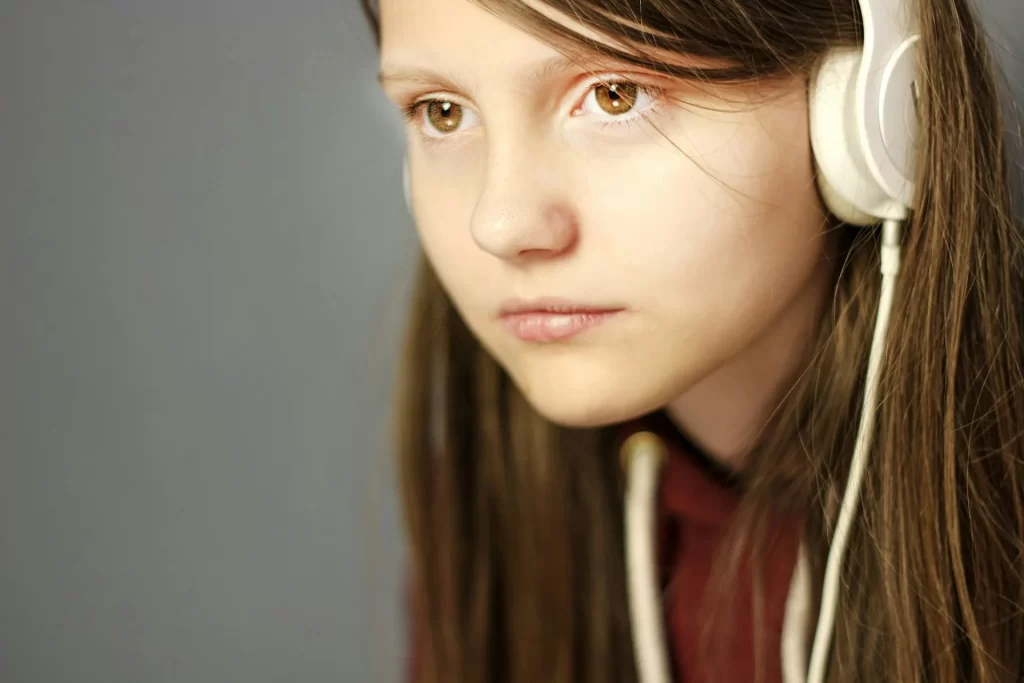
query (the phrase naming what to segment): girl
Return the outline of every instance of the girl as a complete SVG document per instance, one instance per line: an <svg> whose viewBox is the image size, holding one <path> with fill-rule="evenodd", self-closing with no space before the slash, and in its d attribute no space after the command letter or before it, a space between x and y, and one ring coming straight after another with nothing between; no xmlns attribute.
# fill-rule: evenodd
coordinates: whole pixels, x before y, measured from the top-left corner
<svg viewBox="0 0 1024 683"><path fill-rule="evenodd" d="M818 169L825 148L812 145L811 100L827 54L862 45L865 20L855 0L381 0L364 0L380 49L382 86L407 117L409 198L426 257L418 280L398 403L400 474L413 582L414 679L420 683L725 682L826 680L833 682L1019 682L1024 671L1024 472L1020 240L1011 217L999 102L980 30L965 0L892 0L887 4L913 16L917 137L910 141L914 193L903 221L885 223L841 205ZM902 256L878 385L867 370L880 297L880 267L892 277L902 228ZM644 467L651 453L660 459L653 521L655 566L645 566ZM858 507L851 527L840 520L851 498ZM873 438L857 454L858 433Z"/></svg>

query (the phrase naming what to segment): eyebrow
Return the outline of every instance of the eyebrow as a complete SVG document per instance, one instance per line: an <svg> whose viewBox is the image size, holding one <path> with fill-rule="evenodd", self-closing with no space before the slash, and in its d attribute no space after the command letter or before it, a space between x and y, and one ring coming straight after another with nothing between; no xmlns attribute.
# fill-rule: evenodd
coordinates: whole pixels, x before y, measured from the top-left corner
<svg viewBox="0 0 1024 683"><path fill-rule="evenodd" d="M384 65L378 75L378 80L381 86L396 82L405 82L425 84L437 84L449 89L458 89L456 82L460 80L467 80L455 74L443 74L426 69L412 66L392 65ZM583 67L579 62L563 55L559 55L542 61L524 69L518 74L518 78L527 83L539 81Z"/></svg>

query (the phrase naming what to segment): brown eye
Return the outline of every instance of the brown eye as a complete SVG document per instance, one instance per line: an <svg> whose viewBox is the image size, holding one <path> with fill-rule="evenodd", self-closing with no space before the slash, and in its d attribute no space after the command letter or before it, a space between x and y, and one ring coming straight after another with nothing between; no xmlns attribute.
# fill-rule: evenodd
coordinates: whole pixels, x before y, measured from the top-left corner
<svg viewBox="0 0 1024 683"><path fill-rule="evenodd" d="M615 83L608 85L599 85L595 87L594 92L597 103L606 113L613 114L625 113L631 110L637 100L639 88L638 84L624 83Z"/></svg>
<svg viewBox="0 0 1024 683"><path fill-rule="evenodd" d="M463 112L461 106L447 101L435 100L427 103L426 108L427 118L431 126L441 133L450 133L457 130L463 119Z"/></svg>

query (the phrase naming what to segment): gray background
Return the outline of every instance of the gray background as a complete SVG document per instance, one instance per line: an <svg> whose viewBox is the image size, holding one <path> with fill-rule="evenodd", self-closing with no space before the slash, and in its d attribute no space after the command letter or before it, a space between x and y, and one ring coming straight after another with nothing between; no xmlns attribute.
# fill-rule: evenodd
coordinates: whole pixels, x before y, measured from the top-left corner
<svg viewBox="0 0 1024 683"><path fill-rule="evenodd" d="M0 0L0 595L0 683L356 682L397 680L404 655L400 599L401 555L385 414L415 241L400 195L401 144L395 116L374 83L376 54L354 0L105 0ZM1021 81L1024 11L1018 0L990 0L984 4L1000 60Z"/></svg>

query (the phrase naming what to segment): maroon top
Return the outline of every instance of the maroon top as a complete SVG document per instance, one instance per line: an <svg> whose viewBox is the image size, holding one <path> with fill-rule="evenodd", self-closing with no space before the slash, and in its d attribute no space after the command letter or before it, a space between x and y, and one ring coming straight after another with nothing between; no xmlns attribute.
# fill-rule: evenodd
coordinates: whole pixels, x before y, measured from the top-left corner
<svg viewBox="0 0 1024 683"><path fill-rule="evenodd" d="M665 622L669 639L674 681L685 683L749 683L755 679L753 627L754 606L748 554L741 559L738 584L734 586L732 612L718 612L733 625L726 642L725 655L718 664L727 668L714 675L703 667L712 665L699 640L711 610L700 604L717 554L741 497L727 470L704 454L676 428L663 412L657 412L623 425L622 441L636 431L647 430L659 436L669 449L669 458L661 473L659 492L659 560L665 605ZM766 665L764 683L782 683L780 644L785 605L800 542L799 527L795 520L781 520L772 524L765 547L763 581L766 636L763 649ZM411 631L407 681L417 680L417 635ZM409 608L416 609L410 599Z"/></svg>

